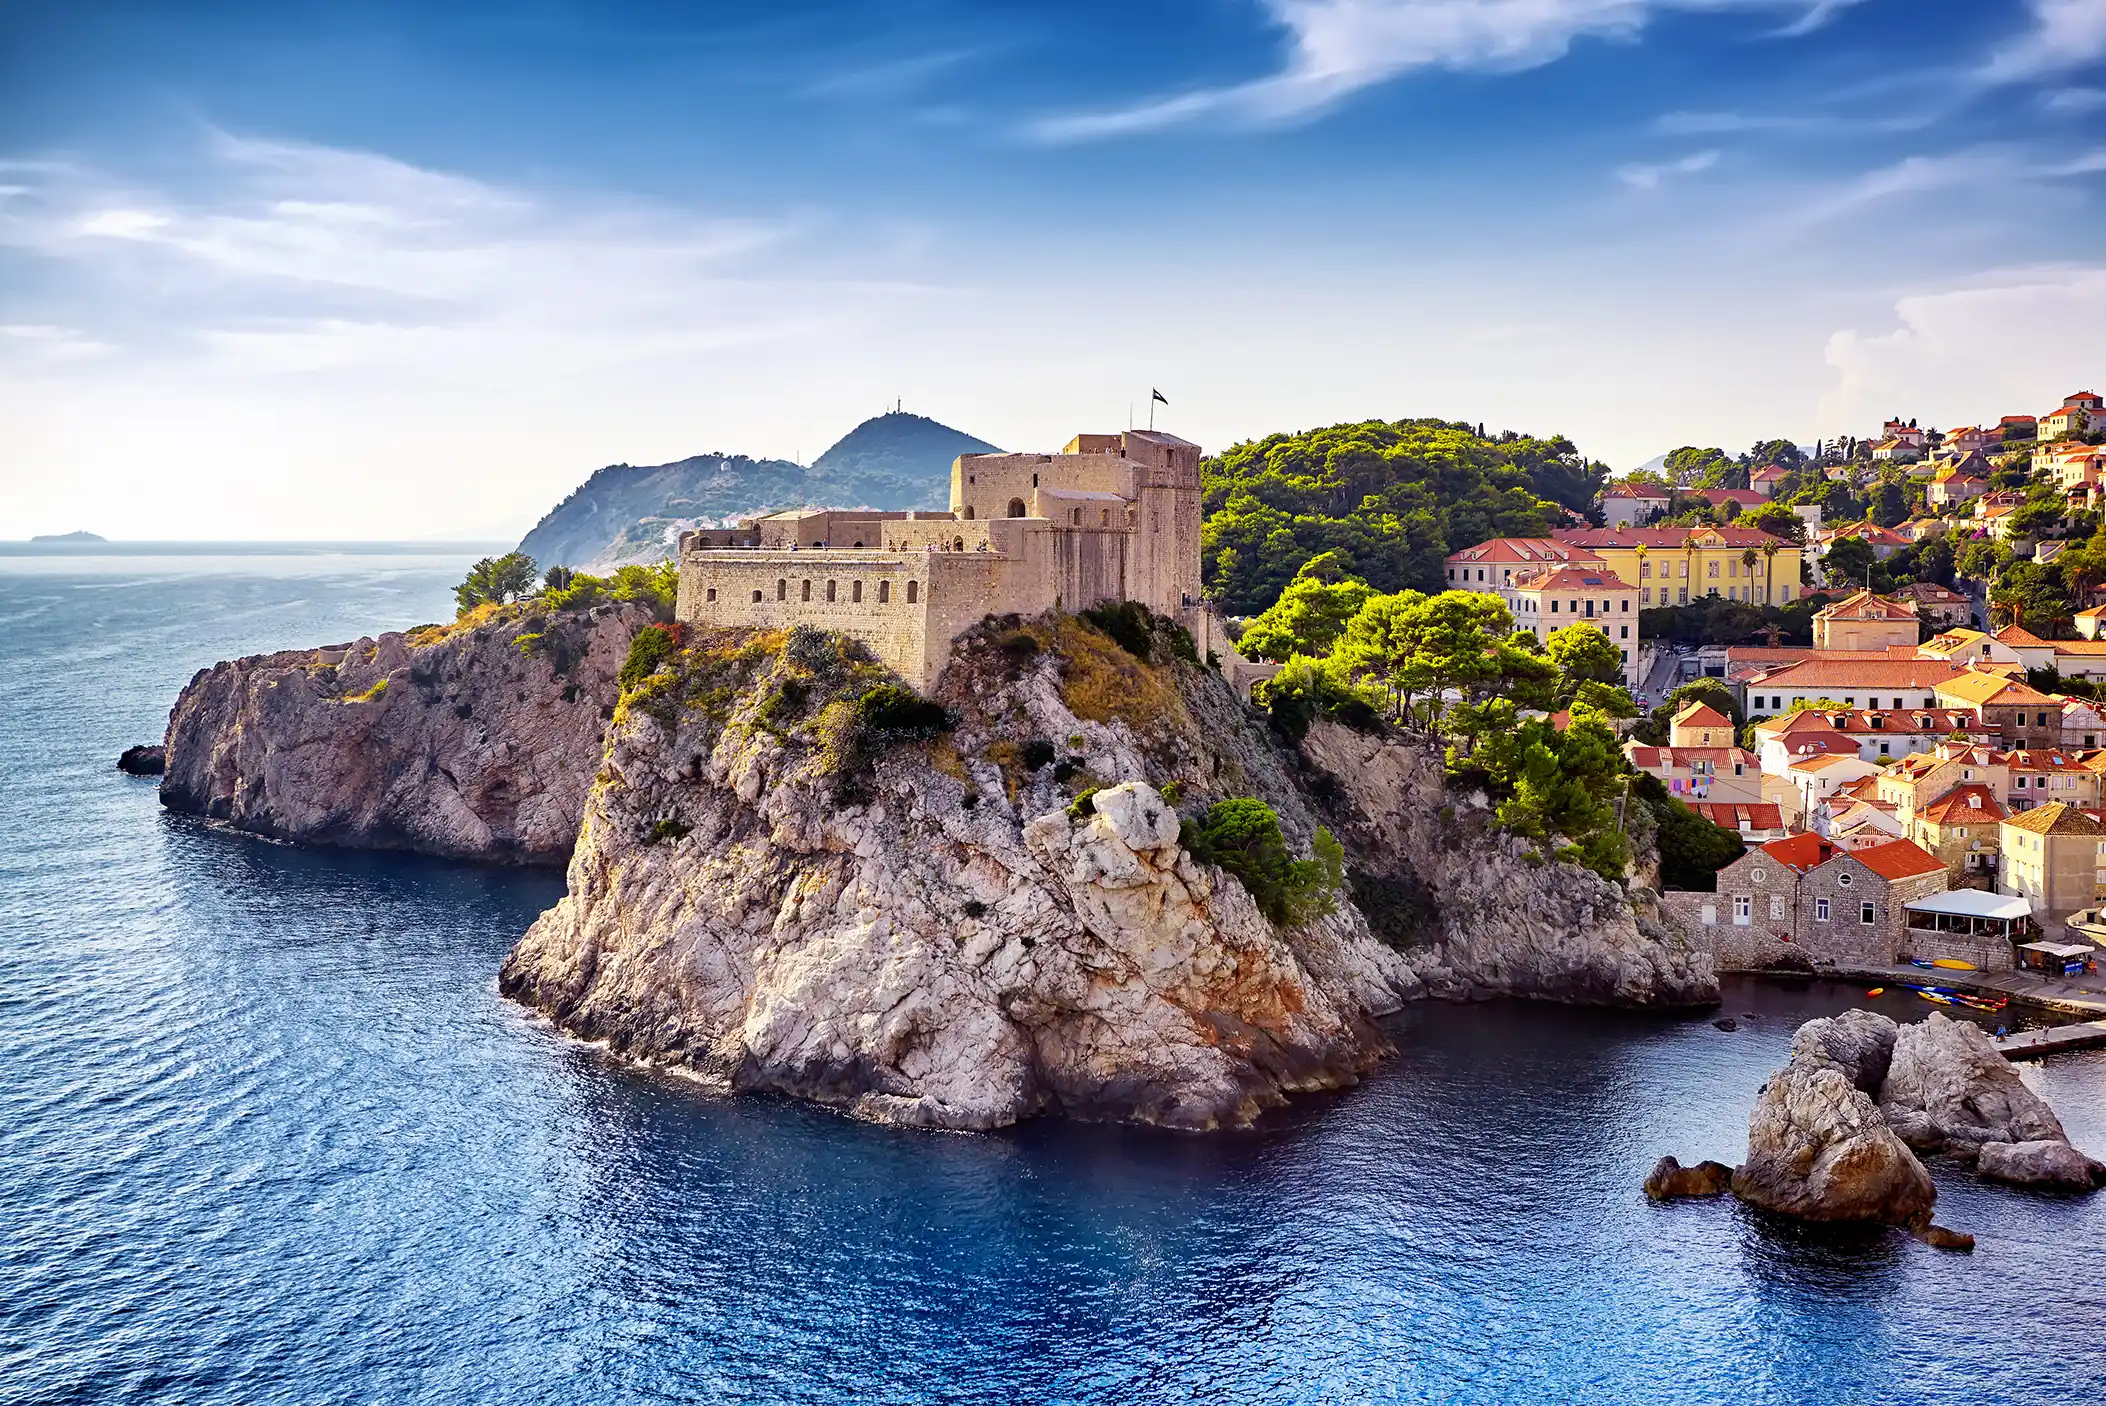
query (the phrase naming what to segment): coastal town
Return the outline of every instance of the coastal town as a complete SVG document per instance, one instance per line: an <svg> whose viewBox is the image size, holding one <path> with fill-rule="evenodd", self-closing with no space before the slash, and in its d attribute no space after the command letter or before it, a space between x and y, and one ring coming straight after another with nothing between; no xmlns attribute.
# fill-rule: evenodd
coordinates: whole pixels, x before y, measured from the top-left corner
<svg viewBox="0 0 2106 1406"><path fill-rule="evenodd" d="M1661 901L1727 969L1785 966L1864 971L1906 966L2075 977L2094 972L2106 937L2106 709L2106 538L2099 511L2106 466L2106 399L2082 390L2048 412L1940 431L1897 416L1865 438L1816 443L1809 452L1778 441L1772 462L1681 452L1662 467L1606 483L1588 520L1576 513L1541 539L1494 538L1452 553L1445 576L1451 589L1497 594L1520 627L1587 625L1614 640L1638 715L1618 724L1628 765L1735 840L1709 881L1668 888Z"/></svg>

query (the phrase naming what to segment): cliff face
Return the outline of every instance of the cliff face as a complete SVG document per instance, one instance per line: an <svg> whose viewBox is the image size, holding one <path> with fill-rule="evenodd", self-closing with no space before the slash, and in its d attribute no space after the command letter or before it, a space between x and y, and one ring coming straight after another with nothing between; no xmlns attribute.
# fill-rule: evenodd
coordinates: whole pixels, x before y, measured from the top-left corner
<svg viewBox="0 0 2106 1406"><path fill-rule="evenodd" d="M560 864L569 858L618 692L616 677L635 631L652 618L647 607L628 603L553 617L530 616L452 632L391 633L347 645L245 658L202 669L182 692L170 716L162 804L276 838L526 864Z"/></svg>
<svg viewBox="0 0 2106 1406"><path fill-rule="evenodd" d="M982 1129L1043 1111L1198 1129L1245 1123L1290 1092L1348 1085L1388 1048L1371 1019L1420 991L1406 964L1372 937L1350 903L1292 930L1275 929L1236 880L1194 861L1179 844L1177 818L1152 783L1183 776L1195 796L1276 793L1290 834L1311 831L1291 785L1217 680L1186 664L1147 670L1106 640L1065 622L969 636L945 678L943 696L957 722L942 738L908 740L861 700L885 675L851 646L825 637L709 632L623 707L587 811L566 898L536 923L504 964L500 987L577 1034L640 1060L679 1066L725 1088L774 1090L843 1106L871 1120ZM1106 784L1074 815L1070 795L1085 784ZM1193 704L1224 730L1203 734Z"/></svg>
<svg viewBox="0 0 2106 1406"><path fill-rule="evenodd" d="M1384 936L1410 943L1413 968L1441 995L1491 994L1622 1005L1706 1005L1719 999L1710 956L1698 950L1650 904L1635 908L1623 891L1578 866L1533 860L1533 844L1496 829L1484 801L1448 791L1440 759L1427 749L1366 736L1334 723L1318 722L1301 744L1341 835L1360 868L1363 905Z"/></svg>

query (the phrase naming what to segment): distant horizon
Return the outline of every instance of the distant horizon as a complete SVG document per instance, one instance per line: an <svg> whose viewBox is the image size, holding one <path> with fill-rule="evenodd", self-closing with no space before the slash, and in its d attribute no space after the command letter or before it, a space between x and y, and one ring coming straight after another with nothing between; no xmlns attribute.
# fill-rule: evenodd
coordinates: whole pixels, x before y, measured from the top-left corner
<svg viewBox="0 0 2106 1406"><path fill-rule="evenodd" d="M1947 426L2040 411L2106 378L2106 262L2096 238L2106 186L2106 0L1263 0L1228 6L852 6L829 0L519 6L502 0L309 10L118 0L0 10L0 49L19 55L0 156L0 533L101 519L120 534L290 541L323 524L379 541L397 528L480 537L513 520L491 503L550 507L600 464L664 464L708 448L808 465L839 432L893 403L994 443L1030 450L1138 422L1160 389L1159 424L1209 449L1347 420L1425 414L1570 441L1620 474L1674 449L1868 436L1891 414Z"/></svg>

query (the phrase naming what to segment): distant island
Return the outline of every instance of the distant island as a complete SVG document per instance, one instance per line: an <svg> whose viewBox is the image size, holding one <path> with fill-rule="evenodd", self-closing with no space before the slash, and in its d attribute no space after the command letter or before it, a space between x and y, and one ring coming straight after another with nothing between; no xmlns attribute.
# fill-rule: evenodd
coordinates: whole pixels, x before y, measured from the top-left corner
<svg viewBox="0 0 2106 1406"><path fill-rule="evenodd" d="M29 539L32 544L98 544L107 542L107 539L96 533L85 531L75 531L70 533L37 535Z"/></svg>

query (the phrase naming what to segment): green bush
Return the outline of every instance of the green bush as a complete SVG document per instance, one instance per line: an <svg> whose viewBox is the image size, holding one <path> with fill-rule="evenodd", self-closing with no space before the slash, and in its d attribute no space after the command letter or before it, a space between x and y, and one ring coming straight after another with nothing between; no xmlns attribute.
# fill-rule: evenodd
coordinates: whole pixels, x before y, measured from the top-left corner
<svg viewBox="0 0 2106 1406"><path fill-rule="evenodd" d="M633 640L627 657L618 674L618 682L624 692L634 689L662 667L679 649L679 639L674 628L660 625L651 625L639 631Z"/></svg>
<svg viewBox="0 0 2106 1406"><path fill-rule="evenodd" d="M1313 845L1314 859L1294 860L1271 806L1255 798L1231 798L1215 803L1202 819L1182 821L1179 840L1196 859L1218 866L1237 877L1263 913L1276 924L1295 925L1323 915L1335 907L1335 894L1343 878L1343 850L1327 830L1317 830Z"/></svg>
<svg viewBox="0 0 2106 1406"><path fill-rule="evenodd" d="M1151 661L1154 618L1148 607L1137 601L1106 602L1080 612L1079 618L1111 639L1130 654L1145 663ZM1187 634L1185 648L1188 654L1193 649Z"/></svg>
<svg viewBox="0 0 2106 1406"><path fill-rule="evenodd" d="M856 703L857 720L869 731L932 739L950 727L953 720L944 708L901 685L882 682L863 693Z"/></svg>
<svg viewBox="0 0 2106 1406"><path fill-rule="evenodd" d="M1095 813L1094 797L1101 788L1097 787L1088 787L1078 794L1068 809L1068 815L1071 820L1081 820Z"/></svg>
<svg viewBox="0 0 2106 1406"><path fill-rule="evenodd" d="M665 818L656 822L647 834L645 844L654 845L667 840L677 840L691 833L691 827L675 819Z"/></svg>

